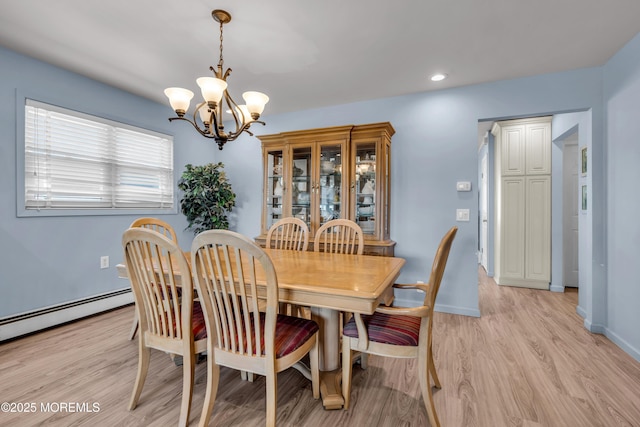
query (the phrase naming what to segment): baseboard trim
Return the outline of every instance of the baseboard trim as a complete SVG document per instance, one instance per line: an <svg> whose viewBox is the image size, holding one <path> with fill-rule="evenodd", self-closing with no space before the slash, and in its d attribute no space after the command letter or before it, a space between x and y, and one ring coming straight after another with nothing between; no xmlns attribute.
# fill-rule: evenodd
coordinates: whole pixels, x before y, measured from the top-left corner
<svg viewBox="0 0 640 427"><path fill-rule="evenodd" d="M619 347L632 357L637 361L640 362L640 350L639 350L631 345L625 340L615 333L608 328L604 328L604 335Z"/></svg>
<svg viewBox="0 0 640 427"><path fill-rule="evenodd" d="M133 295L130 287L98 295L23 313L5 317L0 319L0 342L44 329L112 309L134 303Z"/></svg>
<svg viewBox="0 0 640 427"><path fill-rule="evenodd" d="M584 327L592 333L595 333L603 335L606 337L625 352L635 359L636 361L640 362L640 350L636 348L630 344L625 340L606 326L598 324L594 324L585 318L584 323ZM578 314L582 311L579 306L577 310Z"/></svg>
<svg viewBox="0 0 640 427"><path fill-rule="evenodd" d="M436 304L434 308L435 311L440 312L451 314L461 315L473 317L481 317L480 310L478 309L473 309L456 306L445 305L441 304Z"/></svg>
<svg viewBox="0 0 640 427"><path fill-rule="evenodd" d="M584 326L589 332L594 333L605 335L606 329L604 325L592 323L590 320L585 319L584 322Z"/></svg>
<svg viewBox="0 0 640 427"><path fill-rule="evenodd" d="M480 311L478 310L455 306L436 304L434 308L435 311L440 312L451 314L461 315L473 317L480 317ZM399 298L395 296L393 305L399 307L416 307L422 305L423 301L418 301L410 299L403 298Z"/></svg>

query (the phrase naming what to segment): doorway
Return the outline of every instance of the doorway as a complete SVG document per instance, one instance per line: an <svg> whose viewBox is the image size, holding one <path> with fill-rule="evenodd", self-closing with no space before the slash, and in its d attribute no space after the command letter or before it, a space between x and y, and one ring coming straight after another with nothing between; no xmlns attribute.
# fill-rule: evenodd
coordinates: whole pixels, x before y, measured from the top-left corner
<svg viewBox="0 0 640 427"><path fill-rule="evenodd" d="M561 243L555 247L560 250L553 255L552 262L559 267L555 270L559 275L555 286L551 286L550 290L562 293L565 287L578 289L579 285L579 217L580 213L579 196L580 165L579 146L579 129L577 125L573 130L553 141L557 165L554 179L558 184L557 201L559 209L553 211L552 218L559 226ZM485 270L489 277L493 277L494 261L493 257L494 239L492 222L494 218L493 171L494 166L491 160L494 153L492 139L489 132L494 121L478 121L478 258L478 262Z"/></svg>
<svg viewBox="0 0 640 427"><path fill-rule="evenodd" d="M563 219L563 278L562 282L564 287L578 288L579 284L579 229L578 206L579 170L578 133L576 132L564 139L562 152L563 154L563 169L562 173L563 179Z"/></svg>

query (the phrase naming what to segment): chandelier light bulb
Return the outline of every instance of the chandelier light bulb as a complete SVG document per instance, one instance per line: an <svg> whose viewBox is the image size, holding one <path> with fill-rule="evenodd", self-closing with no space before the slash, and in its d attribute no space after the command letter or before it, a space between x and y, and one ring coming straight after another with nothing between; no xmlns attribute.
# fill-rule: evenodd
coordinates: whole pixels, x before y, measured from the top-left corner
<svg viewBox="0 0 640 427"><path fill-rule="evenodd" d="M202 122L204 123L205 127L209 127L211 120L211 112L207 104L203 103L201 107L198 110L199 116Z"/></svg>
<svg viewBox="0 0 640 427"><path fill-rule="evenodd" d="M202 95L205 100L211 108L212 102L214 106L221 100L223 94L227 87L227 83L224 80L212 77L199 77L196 81L201 90Z"/></svg>
<svg viewBox="0 0 640 427"><path fill-rule="evenodd" d="M246 103L247 108L253 119L256 120L259 118L263 111L266 104L269 100L268 96L260 92L252 91L248 91L243 93L243 97Z"/></svg>
<svg viewBox="0 0 640 427"><path fill-rule="evenodd" d="M191 99L193 98L194 94L192 91L185 89L176 87L166 88L164 92L168 98L171 106L179 117L183 117L189 107Z"/></svg>

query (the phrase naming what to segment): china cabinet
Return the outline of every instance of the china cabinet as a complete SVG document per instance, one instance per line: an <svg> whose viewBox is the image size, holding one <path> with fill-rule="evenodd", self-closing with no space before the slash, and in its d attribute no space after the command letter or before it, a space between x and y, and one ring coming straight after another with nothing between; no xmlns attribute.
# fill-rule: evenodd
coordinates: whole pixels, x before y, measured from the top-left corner
<svg viewBox="0 0 640 427"><path fill-rule="evenodd" d="M331 219L345 218L353 220L359 224L365 237L365 254L393 256L395 243L390 240L390 143L394 130L389 122L363 125L352 125L278 133L278 134L258 136L262 143L263 161L263 199L261 233L255 240L263 246L268 230L280 218L292 216L302 219L309 227L312 237L320 226ZM314 250L311 244L308 250Z"/></svg>

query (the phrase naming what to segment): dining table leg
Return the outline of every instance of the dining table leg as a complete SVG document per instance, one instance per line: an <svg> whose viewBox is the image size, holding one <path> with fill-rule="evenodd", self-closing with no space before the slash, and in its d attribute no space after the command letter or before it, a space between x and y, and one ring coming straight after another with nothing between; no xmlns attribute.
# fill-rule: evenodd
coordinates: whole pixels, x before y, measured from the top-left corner
<svg viewBox="0 0 640 427"><path fill-rule="evenodd" d="M312 319L318 323L320 329L319 334L320 345L319 354L320 384L320 389L321 395L325 409L341 409L344 405L344 399L342 395L341 388L340 349L340 320L339 311L326 308L311 307Z"/></svg>

